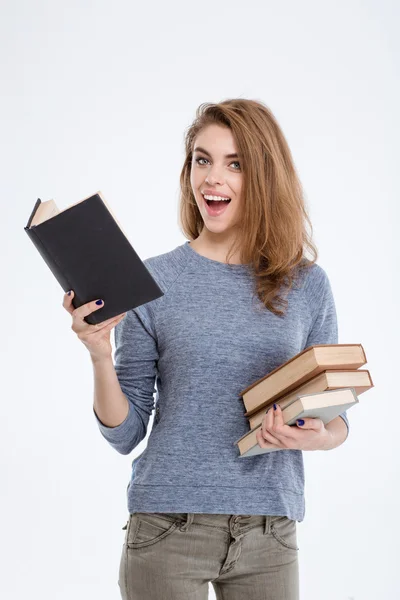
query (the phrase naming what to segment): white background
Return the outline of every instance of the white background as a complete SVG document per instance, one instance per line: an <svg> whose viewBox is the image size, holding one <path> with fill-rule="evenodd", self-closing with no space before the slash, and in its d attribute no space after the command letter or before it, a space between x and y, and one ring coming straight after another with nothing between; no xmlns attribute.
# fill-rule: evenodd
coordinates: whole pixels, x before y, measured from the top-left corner
<svg viewBox="0 0 400 600"><path fill-rule="evenodd" d="M273 111L289 143L305 192L319 252L318 262L327 272L334 292L339 324L339 343L363 343L374 385L350 412L351 434L345 445L328 452L305 452L306 484L306 517L298 526L301 600L392 600L400 595L398 576L399 536L399 459L397 411L400 402L395 376L398 366L399 310L399 75L399 5L388 0L323 2L319 1L174 2L169 3L2 1L0 20L1 66L1 260L2 366L1 427L0 596L8 600L34 598L45 600L119 600L117 577L127 511L125 494L133 458L145 448L147 437L128 457L116 453L100 435L92 413L93 381L89 353L70 328L71 318L61 305L64 292L23 230L37 197L55 200L60 210L101 189L141 259L167 252L186 241L178 225L179 176L183 160L183 135L200 103L238 97L262 100Z"/></svg>

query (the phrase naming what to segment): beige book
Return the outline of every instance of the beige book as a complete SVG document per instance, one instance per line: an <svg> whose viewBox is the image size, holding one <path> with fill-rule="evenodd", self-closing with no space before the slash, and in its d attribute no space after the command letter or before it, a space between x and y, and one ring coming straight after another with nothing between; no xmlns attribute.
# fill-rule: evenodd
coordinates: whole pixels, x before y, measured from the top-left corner
<svg viewBox="0 0 400 600"><path fill-rule="evenodd" d="M355 389L351 387L327 391L299 396L292 404L283 410L282 415L285 424L297 427L296 423L297 419L308 417L321 419L325 425L355 404L359 402ZM240 454L239 458L243 458L265 453L277 451L286 451L289 449L273 448L263 448L259 446L256 436L257 431L261 428L261 424L255 428L251 430L233 444L239 447Z"/></svg>
<svg viewBox="0 0 400 600"><path fill-rule="evenodd" d="M243 390L240 394L247 412L252 413L257 411L282 395L293 390L322 372L326 370L355 370L364 365L367 361L365 353L361 344L322 344L310 346Z"/></svg>
<svg viewBox="0 0 400 600"><path fill-rule="evenodd" d="M255 413L244 413L248 417L250 430L254 428L261 423L266 412L274 402L280 406L282 410L288 406L301 395L347 387L353 387L358 396L374 386L369 371L360 369L360 370L343 371L327 370L312 379L294 390L270 403L259 410Z"/></svg>

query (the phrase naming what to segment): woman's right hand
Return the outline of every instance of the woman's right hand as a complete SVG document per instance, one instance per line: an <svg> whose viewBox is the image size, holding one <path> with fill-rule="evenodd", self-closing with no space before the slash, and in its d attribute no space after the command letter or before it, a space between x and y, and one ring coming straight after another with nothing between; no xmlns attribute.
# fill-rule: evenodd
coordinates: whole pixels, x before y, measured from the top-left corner
<svg viewBox="0 0 400 600"><path fill-rule="evenodd" d="M123 313L97 324L89 324L84 321L84 317L104 306L104 303L97 305L95 300L81 306L75 309L71 303L75 292L71 291L71 296L65 293L62 305L72 315L72 323L71 328L87 348L93 361L111 357L112 353L112 348L110 340L110 335L111 329L119 323L124 318L127 313Z"/></svg>

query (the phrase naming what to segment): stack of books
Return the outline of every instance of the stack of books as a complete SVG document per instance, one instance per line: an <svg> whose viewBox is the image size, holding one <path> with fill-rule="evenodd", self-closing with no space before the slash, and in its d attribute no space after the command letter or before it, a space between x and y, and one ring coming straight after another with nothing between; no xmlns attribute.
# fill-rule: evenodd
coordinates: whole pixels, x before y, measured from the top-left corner
<svg viewBox="0 0 400 600"><path fill-rule="evenodd" d="M374 386L369 371L361 368L367 361L364 349L361 344L322 344L308 347L242 391L240 395L246 410L245 414L248 419L250 430L233 444L239 448L241 458L278 450L259 447L256 436L257 430L261 427L266 411L275 403L281 407L284 423L288 425L294 425L298 419L306 417L319 418L326 424L357 403L359 395Z"/></svg>

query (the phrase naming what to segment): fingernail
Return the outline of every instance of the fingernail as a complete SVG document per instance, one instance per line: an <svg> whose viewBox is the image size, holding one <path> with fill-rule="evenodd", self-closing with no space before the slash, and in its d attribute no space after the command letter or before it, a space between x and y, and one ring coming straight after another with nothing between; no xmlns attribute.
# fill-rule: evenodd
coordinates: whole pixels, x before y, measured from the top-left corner
<svg viewBox="0 0 400 600"><path fill-rule="evenodd" d="M305 423L303 419L299 419L298 421L297 419L297 424L301 426L305 424L303 423Z"/></svg>
<svg viewBox="0 0 400 600"><path fill-rule="evenodd" d="M274 402L274 404L273 406L275 411L277 408L277 406Z"/></svg>
<svg viewBox="0 0 400 600"><path fill-rule="evenodd" d="M70 296L72 291L71 289L69 292L68 290L68 295Z"/></svg>
<svg viewBox="0 0 400 600"><path fill-rule="evenodd" d="M104 302L100 299L96 301L96 305L102 305L103 303Z"/></svg>

